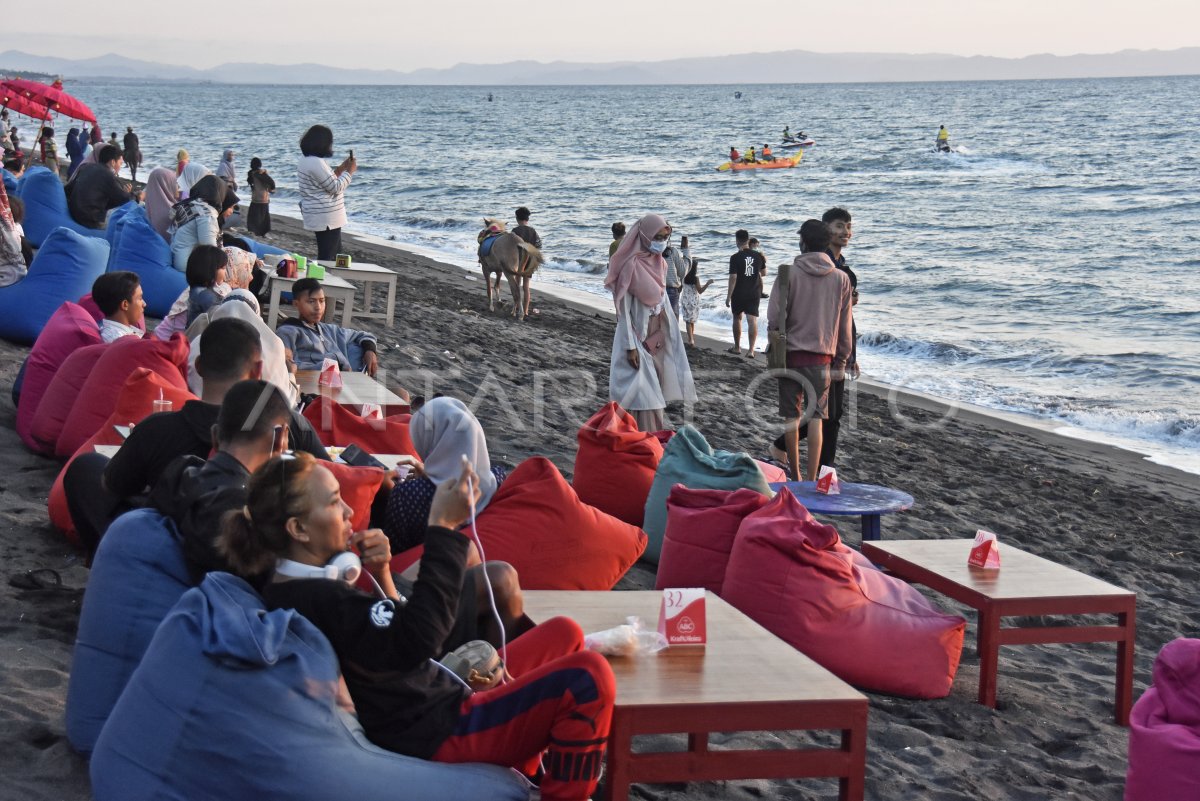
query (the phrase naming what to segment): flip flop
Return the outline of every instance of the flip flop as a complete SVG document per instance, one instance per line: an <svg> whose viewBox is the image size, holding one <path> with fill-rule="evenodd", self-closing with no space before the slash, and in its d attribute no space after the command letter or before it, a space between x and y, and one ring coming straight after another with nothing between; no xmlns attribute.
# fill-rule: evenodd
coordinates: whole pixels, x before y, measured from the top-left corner
<svg viewBox="0 0 1200 801"><path fill-rule="evenodd" d="M740 355L740 348L736 347L731 347L726 350L727 353L737 354Z"/></svg>
<svg viewBox="0 0 1200 801"><path fill-rule="evenodd" d="M25 590L58 590L63 589L61 575L55 570L51 568L36 568L11 576L9 580L10 586Z"/></svg>

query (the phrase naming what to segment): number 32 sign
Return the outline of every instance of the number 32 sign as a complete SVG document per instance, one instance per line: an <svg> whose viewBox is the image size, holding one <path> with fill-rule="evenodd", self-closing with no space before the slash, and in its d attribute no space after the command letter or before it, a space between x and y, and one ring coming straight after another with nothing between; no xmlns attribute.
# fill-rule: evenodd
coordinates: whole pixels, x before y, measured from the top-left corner
<svg viewBox="0 0 1200 801"><path fill-rule="evenodd" d="M703 645L706 641L705 592L704 588L686 588L682 589L664 589L660 609L658 631L666 638L668 645Z"/></svg>

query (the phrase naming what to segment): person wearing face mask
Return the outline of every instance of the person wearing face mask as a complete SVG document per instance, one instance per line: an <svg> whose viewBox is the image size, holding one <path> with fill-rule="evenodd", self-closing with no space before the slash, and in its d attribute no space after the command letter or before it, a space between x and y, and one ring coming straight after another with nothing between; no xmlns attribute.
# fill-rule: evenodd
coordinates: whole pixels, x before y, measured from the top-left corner
<svg viewBox="0 0 1200 801"><path fill-rule="evenodd" d="M660 430L664 427L664 412L668 402L677 401L693 402L697 396L676 316L669 311L665 279L666 264L661 254L666 250L672 229L660 215L650 214L639 220L628 233L611 259L604 286L612 293L616 312L616 326L610 363L610 398L632 414L642 432Z"/></svg>

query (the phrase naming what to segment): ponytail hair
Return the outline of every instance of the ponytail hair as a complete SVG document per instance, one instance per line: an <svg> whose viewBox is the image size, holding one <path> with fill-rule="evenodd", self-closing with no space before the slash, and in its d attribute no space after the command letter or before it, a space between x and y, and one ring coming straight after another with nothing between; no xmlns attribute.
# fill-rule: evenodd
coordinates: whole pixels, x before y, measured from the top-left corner
<svg viewBox="0 0 1200 801"><path fill-rule="evenodd" d="M290 458L274 457L253 474L249 480L247 504L241 509L228 511L222 519L221 532L217 539L217 549L233 573L247 579L269 572L286 552L291 541L286 525L290 518L303 516L309 510L308 479L317 461L310 454L300 453Z"/></svg>

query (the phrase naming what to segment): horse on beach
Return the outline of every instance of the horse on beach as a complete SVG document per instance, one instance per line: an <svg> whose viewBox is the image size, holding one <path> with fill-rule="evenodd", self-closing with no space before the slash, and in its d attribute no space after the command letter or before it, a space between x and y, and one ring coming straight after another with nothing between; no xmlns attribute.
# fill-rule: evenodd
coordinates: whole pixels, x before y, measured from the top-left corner
<svg viewBox="0 0 1200 801"><path fill-rule="evenodd" d="M529 315L531 302L530 281L532 276L543 262L544 257L540 250L511 232L496 233L490 228L496 221L484 220L489 226L486 232L494 233L495 237L486 253L481 252L479 257L484 277L489 311L495 311L495 304L498 299L501 273L507 278L513 298L513 309L511 314L521 321ZM494 285L491 276L495 275Z"/></svg>

